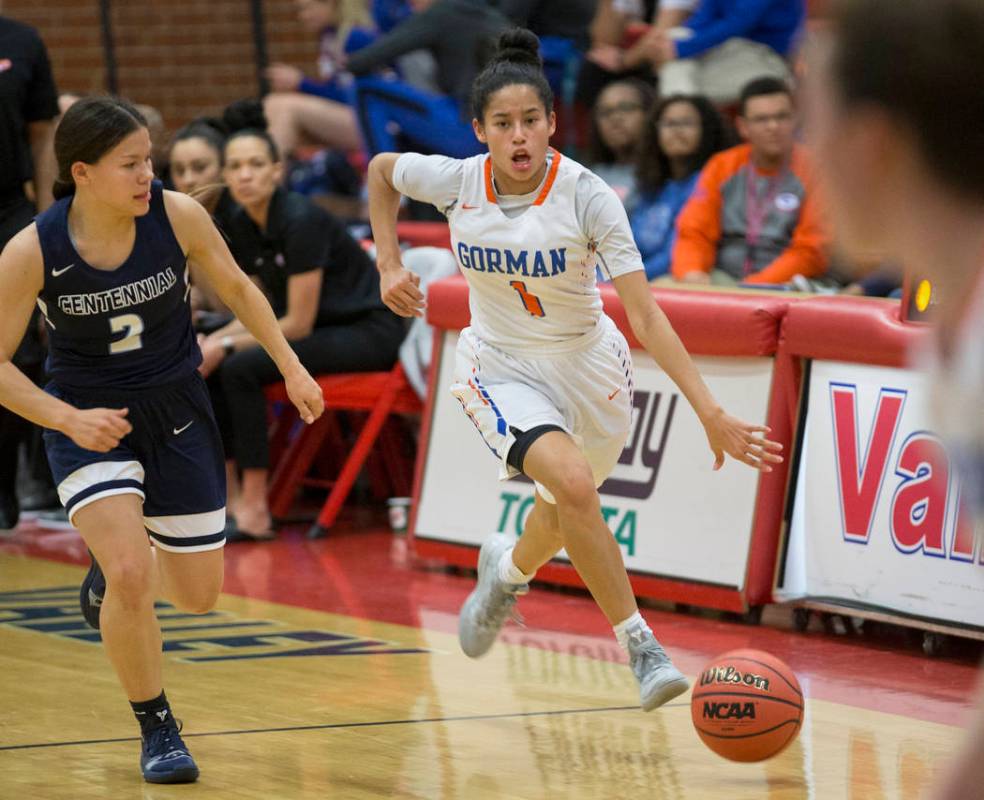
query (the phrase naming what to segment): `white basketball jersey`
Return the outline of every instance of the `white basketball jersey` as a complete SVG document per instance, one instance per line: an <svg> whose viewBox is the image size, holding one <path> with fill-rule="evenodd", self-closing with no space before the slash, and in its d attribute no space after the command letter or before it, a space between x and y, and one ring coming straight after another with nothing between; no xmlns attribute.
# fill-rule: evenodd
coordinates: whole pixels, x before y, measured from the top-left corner
<svg viewBox="0 0 984 800"><path fill-rule="evenodd" d="M580 340L594 331L603 312L595 275L596 242L588 241L575 214L575 188L584 167L554 151L542 189L533 204L518 216L507 217L499 207L493 184L491 158L486 154L464 160L459 199L447 210L453 250L470 287L471 328L480 338L500 349L529 357L533 354L566 351L577 347Z"/></svg>

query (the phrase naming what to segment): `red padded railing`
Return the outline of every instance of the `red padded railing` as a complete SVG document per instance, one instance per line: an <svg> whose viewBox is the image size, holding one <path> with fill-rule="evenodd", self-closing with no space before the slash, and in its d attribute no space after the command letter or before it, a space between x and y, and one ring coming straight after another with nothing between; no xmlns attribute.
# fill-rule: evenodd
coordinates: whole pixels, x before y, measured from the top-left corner
<svg viewBox="0 0 984 800"><path fill-rule="evenodd" d="M767 294L703 291L658 288L653 290L654 296L689 351L696 355L755 356L773 356L778 346L779 325L790 302L787 297ZM457 276L431 284L428 294L428 321L437 328L459 330L469 325L468 288L464 278ZM607 285L601 288L605 311L624 333L632 347L641 347L630 328L625 310L614 287Z"/></svg>

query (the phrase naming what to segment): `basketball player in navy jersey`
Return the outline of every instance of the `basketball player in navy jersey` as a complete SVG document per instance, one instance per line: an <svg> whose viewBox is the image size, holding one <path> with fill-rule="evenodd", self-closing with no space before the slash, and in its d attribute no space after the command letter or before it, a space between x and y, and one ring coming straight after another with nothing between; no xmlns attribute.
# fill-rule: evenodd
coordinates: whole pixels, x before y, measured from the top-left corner
<svg viewBox="0 0 984 800"><path fill-rule="evenodd" d="M960 472L961 493L973 515L978 533L984 530L984 157L984 112L979 75L984 42L984 4L979 0L849 0L840 3L831 28L833 39L823 44L808 74L809 130L814 141L841 246L860 255L881 251L891 263L904 263L915 273L930 278L939 295L934 338L922 359L932 378L934 422ZM970 800L984 796L984 700L963 745L943 781L929 795L936 800Z"/></svg>
<svg viewBox="0 0 984 800"><path fill-rule="evenodd" d="M14 238L0 254L0 290L5 312L0 319L0 404L44 428L46 449L62 503L95 559L82 591L83 614L101 632L105 648L142 728L141 770L148 783L194 782L199 771L182 740L162 687L162 641L153 601L162 596L183 610L200 614L212 609L222 585L225 512L224 458L205 386L197 371L202 357L190 322L188 262L191 258L273 359L302 418L309 424L323 412L322 392L290 349L264 296L238 268L206 211L193 199L164 189L152 176L148 123L130 103L116 98L88 98L66 111L54 137L59 173L54 189L57 202ZM36 302L46 319L50 349L47 370L52 382L42 392L9 361Z"/></svg>

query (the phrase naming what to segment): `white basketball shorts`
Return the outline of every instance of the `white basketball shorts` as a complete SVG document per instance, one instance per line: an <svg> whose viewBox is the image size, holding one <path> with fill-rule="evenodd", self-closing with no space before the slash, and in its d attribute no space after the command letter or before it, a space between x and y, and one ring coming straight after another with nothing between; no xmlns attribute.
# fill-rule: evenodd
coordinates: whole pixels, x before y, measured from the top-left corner
<svg viewBox="0 0 984 800"><path fill-rule="evenodd" d="M502 351L483 341L468 328L462 331L458 340L454 383L451 390L475 425L489 448L500 461L499 478L505 480L517 474L517 470L507 463L508 452L515 441L514 431L525 431L540 425L556 425L569 434L581 449L592 469L596 486L600 486L613 470L623 450L631 425L632 395L632 369L630 351L624 336L607 316L602 316L595 330L575 342L569 351L519 357ZM537 490L546 501L554 502L554 498L546 488L537 483Z"/></svg>

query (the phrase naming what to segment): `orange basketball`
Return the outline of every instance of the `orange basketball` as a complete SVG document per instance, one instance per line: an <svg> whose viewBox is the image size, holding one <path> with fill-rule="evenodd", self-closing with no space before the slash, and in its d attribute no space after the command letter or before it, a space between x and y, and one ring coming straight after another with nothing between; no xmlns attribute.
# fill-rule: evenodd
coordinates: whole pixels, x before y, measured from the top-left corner
<svg viewBox="0 0 984 800"><path fill-rule="evenodd" d="M709 748L722 757L738 762L755 762L769 758L779 753L795 739L802 724L804 701L796 676L784 662L766 652L750 649L742 649L728 652L716 658L704 668L692 693L691 706L693 723L700 737Z"/></svg>

